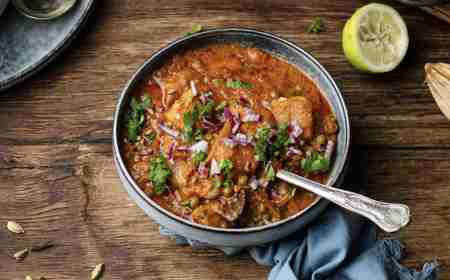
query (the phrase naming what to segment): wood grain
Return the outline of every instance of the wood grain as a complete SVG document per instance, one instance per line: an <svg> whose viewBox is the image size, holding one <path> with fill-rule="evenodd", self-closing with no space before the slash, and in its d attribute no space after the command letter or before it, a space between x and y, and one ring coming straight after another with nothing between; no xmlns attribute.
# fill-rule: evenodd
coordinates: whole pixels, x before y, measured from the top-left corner
<svg viewBox="0 0 450 280"><path fill-rule="evenodd" d="M414 219L409 227L393 236L403 239L407 246L406 264L418 268L425 262L436 259L441 263L441 279L450 279L450 209L448 205L450 198L450 124L440 112L423 83L425 62L449 61L450 37L448 26L426 13L386 0L402 14L408 25L412 39L409 53L398 69L386 75L374 76L357 72L347 63L340 46L340 33L345 21L355 9L369 1L299 1L293 0L227 1L186 0L164 1L111 0L98 2L97 9L87 29L67 52L38 75L0 95L0 194L4 201L0 205L0 225L14 219L25 227L26 235L12 236L0 228L0 279L23 279L27 273L35 277L45 276L49 279L86 279L96 263L106 263L105 279L243 279L264 279L270 269L256 264L245 254L230 258L215 250L194 251L190 248L176 246L174 242L158 234L157 226L128 197L121 186L112 163L111 144L112 117L117 97L129 77L150 54L186 32L192 23L199 23L209 28L239 26L269 31L293 41L317 57L336 79L342 90L351 115L354 153L353 166L363 167L363 172L349 173L350 184L358 185L374 198L410 204ZM33 252L21 263L17 263L9 255L31 244L50 239L57 245L43 252ZM318 16L324 19L326 31L318 35L306 34L306 30L313 18Z"/></svg>

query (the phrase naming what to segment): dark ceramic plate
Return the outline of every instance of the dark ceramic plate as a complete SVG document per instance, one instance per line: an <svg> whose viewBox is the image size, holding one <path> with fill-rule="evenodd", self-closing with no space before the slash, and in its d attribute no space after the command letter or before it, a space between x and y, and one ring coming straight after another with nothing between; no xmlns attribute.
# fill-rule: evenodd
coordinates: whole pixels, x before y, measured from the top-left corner
<svg viewBox="0 0 450 280"><path fill-rule="evenodd" d="M79 0L75 7L66 14L57 19L49 21L38 21L27 18L21 15L15 10L11 3L0 19L0 91L4 90L22 81L36 73L58 56L73 40L81 28L86 23L87 19L94 7L94 0Z"/></svg>

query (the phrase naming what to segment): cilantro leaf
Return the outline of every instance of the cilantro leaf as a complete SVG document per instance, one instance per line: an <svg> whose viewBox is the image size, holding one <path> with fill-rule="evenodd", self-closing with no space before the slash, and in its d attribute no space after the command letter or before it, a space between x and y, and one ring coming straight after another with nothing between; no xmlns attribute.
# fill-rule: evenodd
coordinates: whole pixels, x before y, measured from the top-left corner
<svg viewBox="0 0 450 280"><path fill-rule="evenodd" d="M254 86L250 83L241 81L242 80L227 80L227 81L225 85L226 87L236 89L252 89L253 87Z"/></svg>
<svg viewBox="0 0 450 280"><path fill-rule="evenodd" d="M308 29L308 33L316 33L316 34L321 32L324 31L324 27L323 20L320 18L315 18L311 24Z"/></svg>
<svg viewBox="0 0 450 280"><path fill-rule="evenodd" d="M270 133L271 129L269 127L265 127L263 128L259 128L257 131L256 135L255 156L257 161L265 162L268 161L268 157L267 152L268 154L269 141Z"/></svg>
<svg viewBox="0 0 450 280"><path fill-rule="evenodd" d="M192 158L193 160L194 165L198 166L201 162L205 161L207 157L207 153L202 151L199 151L195 153Z"/></svg>
<svg viewBox="0 0 450 280"><path fill-rule="evenodd" d="M224 175L230 174L230 173L233 168L233 162L231 160L227 159L223 160L222 159L219 163L219 168L221 173L226 174Z"/></svg>
<svg viewBox="0 0 450 280"><path fill-rule="evenodd" d="M148 175L151 182L154 188L154 190L157 195L161 195L163 193L167 190L167 182L172 173L167 164L166 159L163 155L153 158L150 162L149 171Z"/></svg>
<svg viewBox="0 0 450 280"><path fill-rule="evenodd" d="M284 123L283 124L279 124L275 141L271 147L271 154L274 156L279 156L290 143L290 141L288 131L288 124Z"/></svg>
<svg viewBox="0 0 450 280"><path fill-rule="evenodd" d="M185 36L188 36L198 32L202 31L203 29L202 25L198 24L194 24L191 28L191 30L189 32L185 33Z"/></svg>
<svg viewBox="0 0 450 280"><path fill-rule="evenodd" d="M301 164L301 166L305 173L318 172L325 172L329 170L330 166L330 160L326 158L325 157L324 155L317 153L313 153L310 157L302 159Z"/></svg>
<svg viewBox="0 0 450 280"><path fill-rule="evenodd" d="M194 132L195 124L199 118L199 111L195 107L192 111L184 113L184 119L183 117L184 125L184 129L183 133L184 139L188 142L192 142L194 138Z"/></svg>
<svg viewBox="0 0 450 280"><path fill-rule="evenodd" d="M141 102L138 102L134 97L131 99L130 106L131 107L128 116L127 123L128 139L132 142L136 142L139 134L143 126L145 119L144 112L145 114L145 109L151 105L151 100L149 96L145 95L141 98Z"/></svg>
<svg viewBox="0 0 450 280"><path fill-rule="evenodd" d="M213 112L215 104L214 101L210 100L205 104L202 104L198 106L198 109L200 117L206 116L211 114Z"/></svg>
<svg viewBox="0 0 450 280"><path fill-rule="evenodd" d="M147 144L153 144L154 140L155 140L157 135L156 132L151 132L151 133L144 135L144 139L149 143Z"/></svg>
<svg viewBox="0 0 450 280"><path fill-rule="evenodd" d="M267 170L265 176L268 181L271 181L275 180L275 172L272 165L270 165Z"/></svg>

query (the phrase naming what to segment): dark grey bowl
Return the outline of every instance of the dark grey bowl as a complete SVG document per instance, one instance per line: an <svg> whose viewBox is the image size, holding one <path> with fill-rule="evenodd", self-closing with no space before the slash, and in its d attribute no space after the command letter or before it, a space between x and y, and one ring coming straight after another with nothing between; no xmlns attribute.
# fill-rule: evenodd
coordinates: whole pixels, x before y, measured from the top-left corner
<svg viewBox="0 0 450 280"><path fill-rule="evenodd" d="M127 170L121 155L120 140L120 126L125 116L130 94L138 83L159 67L175 54L191 49L217 43L237 43L247 46L256 47L284 59L304 71L315 81L327 98L336 116L340 129L338 136L338 140L336 156L328 182L329 185L338 185L343 176L345 166L347 161L350 142L350 130L348 114L343 98L336 84L326 70L309 54L297 46L290 42L268 33L238 28L209 30L179 39L152 55L136 72L125 87L119 98L114 118L113 137L113 148L114 158L120 179L125 189L137 204L151 217L159 224L180 235L216 246L241 247L266 243L280 239L302 228L319 215L324 209L328 202L319 198L309 207L289 218L269 225L242 229L221 229L202 225L180 218L159 206L143 193L137 185Z"/></svg>

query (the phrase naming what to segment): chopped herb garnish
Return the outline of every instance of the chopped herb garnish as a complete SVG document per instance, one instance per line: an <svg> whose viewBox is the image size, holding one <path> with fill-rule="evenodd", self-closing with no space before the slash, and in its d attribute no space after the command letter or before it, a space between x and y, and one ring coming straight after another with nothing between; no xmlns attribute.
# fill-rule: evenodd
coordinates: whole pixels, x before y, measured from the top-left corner
<svg viewBox="0 0 450 280"><path fill-rule="evenodd" d="M152 184L154 188L155 194L159 195L165 192L167 188L167 181L172 174L172 173L167 164L166 159L163 155L161 155L155 158L154 158L150 161L149 172L149 179Z"/></svg>
<svg viewBox="0 0 450 280"><path fill-rule="evenodd" d="M204 104L198 105L198 107L199 113L201 117L210 115L213 112L215 104L214 101L210 100L205 104L203 105Z"/></svg>
<svg viewBox="0 0 450 280"><path fill-rule="evenodd" d="M268 161L268 157L267 152L268 154L269 141L270 133L271 129L269 127L265 127L263 128L259 128L257 131L256 135L255 156L257 161L265 162Z"/></svg>
<svg viewBox="0 0 450 280"><path fill-rule="evenodd" d="M267 170L266 175L267 176L265 176L268 181L272 181L275 180L275 172L272 165L270 165Z"/></svg>
<svg viewBox="0 0 450 280"><path fill-rule="evenodd" d="M304 158L301 162L301 166L305 173L316 172L325 172L329 170L330 166L330 160L324 157L326 156L323 155L318 153L314 153L310 156L312 157Z"/></svg>
<svg viewBox="0 0 450 280"><path fill-rule="evenodd" d="M257 129L256 137L255 154L256 160L263 162L267 162L273 157L279 157L283 152L289 144L292 144L288 133L288 124L279 124L275 140L273 143L269 143L270 133L271 129L269 127L261 128Z"/></svg>
<svg viewBox="0 0 450 280"><path fill-rule="evenodd" d="M188 36L198 32L202 31L203 28L202 25L198 24L194 24L191 28L191 30L184 35L187 36Z"/></svg>
<svg viewBox="0 0 450 280"><path fill-rule="evenodd" d="M253 88L253 85L251 83L245 82L238 80L227 80L226 85L226 87L236 89L249 89Z"/></svg>
<svg viewBox="0 0 450 280"><path fill-rule="evenodd" d="M222 186L225 188L228 188L232 186L233 184L232 180L228 177L222 182Z"/></svg>
<svg viewBox="0 0 450 280"><path fill-rule="evenodd" d="M201 129L196 129L194 133L194 136L193 137L195 141L199 141L203 140L204 134L203 135L203 130Z"/></svg>
<svg viewBox="0 0 450 280"><path fill-rule="evenodd" d="M151 133L144 135L144 139L146 140L148 144L153 144L154 140L155 140L157 135L156 132L151 132Z"/></svg>
<svg viewBox="0 0 450 280"><path fill-rule="evenodd" d="M136 142L139 134L143 126L145 119L144 113L146 108L150 106L151 100L149 96L145 95L141 98L141 102L139 102L134 98L131 99L130 108L131 109L128 116L127 131L128 129L128 139L132 142Z"/></svg>
<svg viewBox="0 0 450 280"><path fill-rule="evenodd" d="M181 202L181 206L186 207L192 209L192 207L190 201L191 200L189 200Z"/></svg>
<svg viewBox="0 0 450 280"><path fill-rule="evenodd" d="M223 160L222 159L219 163L219 168L221 173L226 175L230 173L233 167L233 162L231 160L227 159Z"/></svg>
<svg viewBox="0 0 450 280"><path fill-rule="evenodd" d="M226 106L227 106L227 102L226 101L222 101L218 106L216 106L215 110L219 112L223 111Z"/></svg>
<svg viewBox="0 0 450 280"><path fill-rule="evenodd" d="M207 153L202 151L198 151L200 152L196 152L193 156L193 158L192 158L195 165L198 166L201 162L205 161L207 157Z"/></svg>
<svg viewBox="0 0 450 280"><path fill-rule="evenodd" d="M213 184L215 188L220 188L222 186L222 182L219 178L215 177L217 178L214 178L214 180Z"/></svg>
<svg viewBox="0 0 450 280"><path fill-rule="evenodd" d="M213 79L212 81L214 85L218 87L219 86L223 86L225 83L226 82L222 79Z"/></svg>
<svg viewBox="0 0 450 280"><path fill-rule="evenodd" d="M288 132L288 124L284 123L283 124L279 124L277 132L276 138L272 146L270 147L272 151L273 156L279 156L284 149L290 144L290 140Z"/></svg>
<svg viewBox="0 0 450 280"><path fill-rule="evenodd" d="M311 24L308 29L308 33L316 33L316 34L321 32L324 31L324 27L323 20L320 18L315 18Z"/></svg>
<svg viewBox="0 0 450 280"><path fill-rule="evenodd" d="M183 133L184 139L188 142L192 142L194 139L194 132L195 124L197 121L199 117L199 113L196 107L192 111L184 113L184 119L183 117L184 125L184 129Z"/></svg>

